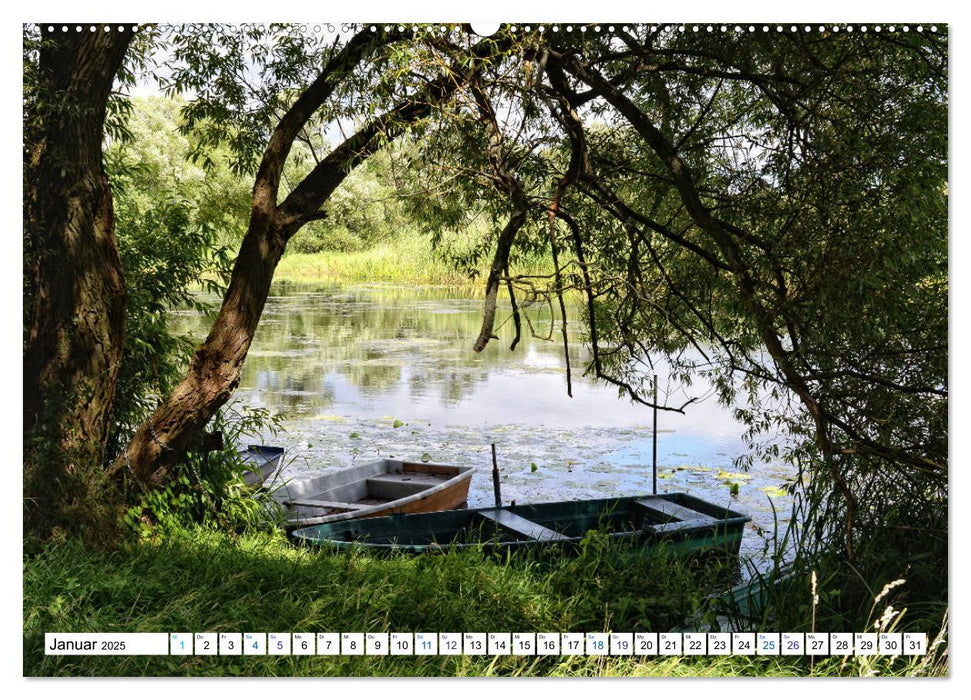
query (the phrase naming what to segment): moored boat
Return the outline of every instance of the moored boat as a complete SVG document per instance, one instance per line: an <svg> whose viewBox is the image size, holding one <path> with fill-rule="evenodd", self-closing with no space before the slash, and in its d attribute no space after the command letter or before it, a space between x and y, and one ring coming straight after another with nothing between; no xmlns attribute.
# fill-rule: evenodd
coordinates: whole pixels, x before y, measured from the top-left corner
<svg viewBox="0 0 971 700"><path fill-rule="evenodd" d="M465 503L474 468L386 459L334 471L313 477L288 481L272 491L272 497L283 506L288 526L301 527L407 513L423 513L453 509Z"/></svg>
<svg viewBox="0 0 971 700"><path fill-rule="evenodd" d="M243 482L248 486L255 487L260 485L275 471L279 468L285 450L280 447L257 445L250 445L247 450L239 452L240 458L246 469L243 475Z"/></svg>
<svg viewBox="0 0 971 700"><path fill-rule="evenodd" d="M294 539L308 544L363 549L378 552L434 552L478 546L494 550L563 546L567 548L575 547L590 530L605 530L612 539L637 541L649 545L666 542L674 549L687 551L718 550L733 555L738 554L745 524L751 520L746 516L685 494L669 494L485 508L411 515L394 515L366 520L324 523L292 532Z"/></svg>

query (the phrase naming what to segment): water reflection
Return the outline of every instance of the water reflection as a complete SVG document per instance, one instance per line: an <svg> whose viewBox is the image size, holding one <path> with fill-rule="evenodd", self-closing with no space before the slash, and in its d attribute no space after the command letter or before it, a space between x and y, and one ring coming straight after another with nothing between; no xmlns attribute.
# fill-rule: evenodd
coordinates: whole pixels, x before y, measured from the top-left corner
<svg viewBox="0 0 971 700"><path fill-rule="evenodd" d="M469 290L381 286L340 287L275 285L247 359L238 395L246 403L287 413L285 442L294 457L292 474L392 455L480 466L485 470L472 479L470 505L487 505L492 499L488 443L497 442L502 457L504 498L522 502L648 493L651 489L651 411L619 397L616 390L577 376L589 358L574 336L569 357L574 370L573 399L567 396L562 345L525 336L514 353L507 348L513 337L512 323L506 323L481 355L471 350L481 322L481 302ZM662 412L658 445L659 491L687 491L723 506L750 513L756 519L753 528L772 529L773 518L769 492L784 521L790 504L775 488L792 475L791 468L762 466L747 474L737 474L732 462L746 451L741 427L730 410L710 400L690 405L685 415ZM183 312L174 316L175 327L199 341L205 336L211 319ZM559 331L547 308L536 308L530 317L537 332ZM751 555L762 549L759 538L747 537L743 548ZM509 309L500 307L497 323L508 317ZM730 495L730 483L739 483L737 498ZM569 329L575 334L579 323L572 320Z"/></svg>

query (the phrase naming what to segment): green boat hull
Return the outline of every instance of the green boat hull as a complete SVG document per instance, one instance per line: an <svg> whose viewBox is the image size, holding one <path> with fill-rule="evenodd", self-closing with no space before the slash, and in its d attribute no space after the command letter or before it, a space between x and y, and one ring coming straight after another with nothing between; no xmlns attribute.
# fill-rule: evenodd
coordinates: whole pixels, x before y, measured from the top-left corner
<svg viewBox="0 0 971 700"><path fill-rule="evenodd" d="M543 548L574 550L589 530L605 531L611 539L633 542L648 549L664 543L669 549L686 552L715 551L737 556L748 517L685 494L675 494L561 502L414 514L404 514L324 524L293 531L292 538L305 544L343 549L353 548L374 552L402 552L415 553L438 552L475 547L496 551Z"/></svg>

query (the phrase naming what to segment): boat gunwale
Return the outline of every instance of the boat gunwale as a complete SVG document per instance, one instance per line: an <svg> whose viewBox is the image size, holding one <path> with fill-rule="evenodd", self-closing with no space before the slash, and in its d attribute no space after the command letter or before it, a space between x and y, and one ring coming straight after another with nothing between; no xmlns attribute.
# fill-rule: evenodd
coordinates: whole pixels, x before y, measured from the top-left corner
<svg viewBox="0 0 971 700"><path fill-rule="evenodd" d="M258 488L281 467L282 459L285 453L285 448L276 446L250 444L245 451L236 451L244 467L243 482L247 487ZM253 456L252 462L246 457Z"/></svg>

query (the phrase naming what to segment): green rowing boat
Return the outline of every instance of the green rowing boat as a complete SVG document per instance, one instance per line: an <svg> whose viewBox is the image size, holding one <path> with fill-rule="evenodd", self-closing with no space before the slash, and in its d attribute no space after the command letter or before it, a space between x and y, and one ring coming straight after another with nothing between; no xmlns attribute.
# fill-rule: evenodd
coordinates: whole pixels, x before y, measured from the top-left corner
<svg viewBox="0 0 971 700"><path fill-rule="evenodd" d="M297 541L312 545L362 549L377 552L438 552L477 546L500 551L524 548L575 547L590 530L605 530L612 539L635 541L650 546L663 542L682 551L718 550L733 555L738 554L745 524L750 520L747 516L681 493L662 495L560 502L388 516L323 524L296 530L291 534Z"/></svg>

